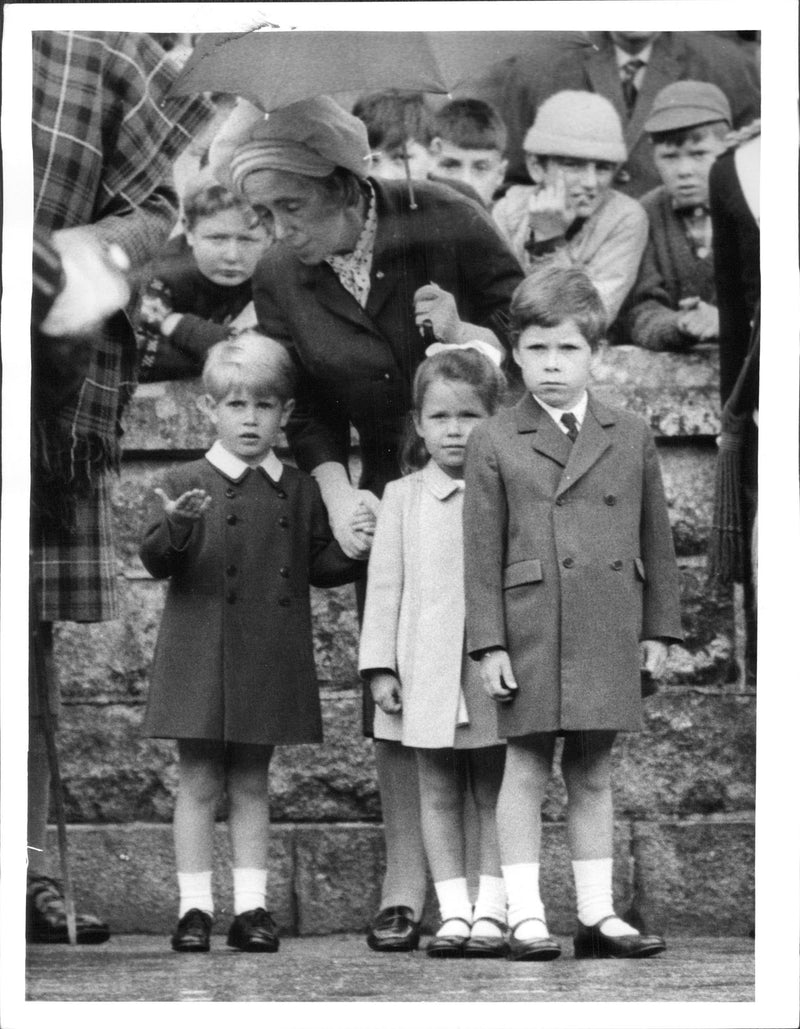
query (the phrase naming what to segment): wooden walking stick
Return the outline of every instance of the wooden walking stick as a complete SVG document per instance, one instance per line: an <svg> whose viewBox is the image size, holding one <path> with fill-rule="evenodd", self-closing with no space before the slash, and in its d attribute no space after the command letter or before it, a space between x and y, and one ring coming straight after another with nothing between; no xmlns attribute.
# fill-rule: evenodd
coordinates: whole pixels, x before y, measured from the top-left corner
<svg viewBox="0 0 800 1029"><path fill-rule="evenodd" d="M67 926L68 942L72 945L77 945L77 931L74 895L68 857L68 848L63 793L52 713L50 708L49 671L38 618L32 610L31 615L31 631L33 672L36 682L37 695L44 732L50 775L50 788L55 804L62 882Z"/></svg>

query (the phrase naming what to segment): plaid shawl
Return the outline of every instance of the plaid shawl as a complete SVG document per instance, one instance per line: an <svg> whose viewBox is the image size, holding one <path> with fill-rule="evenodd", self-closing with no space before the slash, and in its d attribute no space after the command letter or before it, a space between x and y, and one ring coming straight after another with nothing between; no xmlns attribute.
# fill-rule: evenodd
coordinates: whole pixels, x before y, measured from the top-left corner
<svg viewBox="0 0 800 1029"><path fill-rule="evenodd" d="M165 98L178 70L168 55L144 33L33 32L33 82L32 132L34 175L34 223L37 233L88 225L101 243L117 242L130 258L133 272L159 249L176 220L176 198L171 183L173 162L214 110L210 104L199 98ZM34 311L33 352L34 478L37 506L51 509L54 489L62 501L57 517L66 517L69 495L89 489L97 471L117 465L119 458L120 416L134 389L136 349L128 318L118 313L101 331L71 348L39 335Z"/></svg>

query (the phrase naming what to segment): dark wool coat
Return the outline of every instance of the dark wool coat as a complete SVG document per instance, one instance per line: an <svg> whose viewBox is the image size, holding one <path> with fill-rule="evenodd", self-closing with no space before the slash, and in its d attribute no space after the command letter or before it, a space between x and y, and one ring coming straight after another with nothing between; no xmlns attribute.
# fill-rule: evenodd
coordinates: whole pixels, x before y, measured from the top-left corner
<svg viewBox="0 0 800 1029"><path fill-rule="evenodd" d="M674 211L668 194L663 187L659 187L640 199L649 219L649 237L636 280L620 319L623 331L615 343L630 343L653 350L684 349L694 342L679 331L676 321L680 299L695 296L712 305L717 304L712 253L704 258L696 257L689 242L681 217Z"/></svg>
<svg viewBox="0 0 800 1029"><path fill-rule="evenodd" d="M277 485L260 469L251 469L235 480L228 477L204 459L180 467L165 479L164 489L172 499L191 488L205 489L213 500L202 521L194 525L187 545L179 551L171 544L169 526L163 514L149 527L140 554L146 569L157 578L171 578L155 652L144 730L147 736L172 738L201 738L262 745L319 742L322 738L320 705L313 653L309 585L332 586L351 581L361 565L346 558L333 540L317 484L304 473L285 465Z"/></svg>
<svg viewBox="0 0 800 1029"><path fill-rule="evenodd" d="M471 655L492 647L508 649L519 689L511 703L498 705L499 732L504 737L561 730L640 730L642 723L639 643L645 638L681 639L677 567L657 455L649 430L641 418L590 399L583 425L574 446L529 393L513 408L505 409L472 430L467 449L464 523L467 647Z"/></svg>
<svg viewBox="0 0 800 1029"><path fill-rule="evenodd" d="M348 465L351 424L359 431L363 468L361 485L380 495L386 483L400 476L398 450L411 404L411 385L426 345L414 321L413 295L418 288L431 282L454 294L461 319L489 327L505 342L507 334L507 309L512 292L523 276L521 269L485 210L445 186L415 181L414 189L418 210L410 211L408 183L372 181L377 203L377 232L370 276L371 286L366 310L346 291L328 263L304 267L280 240L268 249L253 277L254 303L261 331L290 345L300 374L295 408L286 433L298 465L308 471L328 460Z"/></svg>

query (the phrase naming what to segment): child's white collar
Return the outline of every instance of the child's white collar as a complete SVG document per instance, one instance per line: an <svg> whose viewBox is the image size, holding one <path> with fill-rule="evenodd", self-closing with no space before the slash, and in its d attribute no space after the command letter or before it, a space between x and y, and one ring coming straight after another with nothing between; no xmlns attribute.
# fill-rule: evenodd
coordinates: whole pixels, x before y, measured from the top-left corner
<svg viewBox="0 0 800 1029"><path fill-rule="evenodd" d="M236 480L240 479L251 466L231 453L217 439L205 456L209 463L229 479ZM281 477L283 469L283 465L272 450L259 465L273 482L277 483Z"/></svg>
<svg viewBox="0 0 800 1029"><path fill-rule="evenodd" d="M550 416L556 423L561 430L565 432L561 419L562 414L567 413L572 413L575 417L579 428L584 421L588 404L588 392L584 391L582 398L572 408L568 409L555 408L549 405L539 397L535 397L536 401Z"/></svg>

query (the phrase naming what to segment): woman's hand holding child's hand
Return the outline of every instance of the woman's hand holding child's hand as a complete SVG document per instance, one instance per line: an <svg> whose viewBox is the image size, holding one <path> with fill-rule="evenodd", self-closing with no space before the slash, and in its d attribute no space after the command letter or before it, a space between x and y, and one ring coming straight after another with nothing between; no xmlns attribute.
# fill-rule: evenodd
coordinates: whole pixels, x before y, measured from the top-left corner
<svg viewBox="0 0 800 1029"><path fill-rule="evenodd" d="M513 699L517 688L508 652L503 649L494 649L483 654L480 661L480 672L484 687L489 696L500 702L507 702Z"/></svg>
<svg viewBox="0 0 800 1029"><path fill-rule="evenodd" d="M352 532L358 534L359 538L363 541L363 546L371 549L377 518L376 513L372 506L369 506L362 500L354 510L351 518L350 527Z"/></svg>
<svg viewBox="0 0 800 1029"><path fill-rule="evenodd" d="M202 518L205 512L209 508L212 498L207 492L201 489L193 489L184 493L175 500L171 500L162 489L156 487L154 491L162 501L164 511L169 521L180 526L188 526Z"/></svg>
<svg viewBox="0 0 800 1029"><path fill-rule="evenodd" d="M651 674L653 680L662 678L666 669L668 650L667 644L657 639L642 640L640 645L641 653L641 664L643 669Z"/></svg>
<svg viewBox="0 0 800 1029"><path fill-rule="evenodd" d="M370 680L370 687L374 702L383 711L388 714L399 713L402 709L402 694L400 682L394 674L389 672L377 672Z"/></svg>

